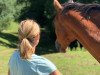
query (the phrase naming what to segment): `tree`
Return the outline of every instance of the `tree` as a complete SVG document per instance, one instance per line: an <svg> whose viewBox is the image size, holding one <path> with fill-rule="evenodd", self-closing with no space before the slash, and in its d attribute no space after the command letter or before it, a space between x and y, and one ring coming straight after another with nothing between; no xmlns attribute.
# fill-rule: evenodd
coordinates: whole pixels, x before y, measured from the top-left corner
<svg viewBox="0 0 100 75"><path fill-rule="evenodd" d="M9 0L0 0L0 32L5 29L9 26L9 22L12 17L13 17L13 14L14 10L13 12L12 8L13 10L12 5Z"/></svg>
<svg viewBox="0 0 100 75"><path fill-rule="evenodd" d="M10 21L13 19L14 20L17 16L18 14L16 13L20 12L20 11L22 7L22 4L20 8L18 4L17 6L17 0L0 0L0 32L5 29L10 25Z"/></svg>

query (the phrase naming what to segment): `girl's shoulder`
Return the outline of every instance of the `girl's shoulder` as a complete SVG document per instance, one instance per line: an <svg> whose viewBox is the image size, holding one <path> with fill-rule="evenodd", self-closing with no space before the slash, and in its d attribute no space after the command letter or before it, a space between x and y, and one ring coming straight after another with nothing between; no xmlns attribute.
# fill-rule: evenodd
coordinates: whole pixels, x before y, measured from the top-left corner
<svg viewBox="0 0 100 75"><path fill-rule="evenodd" d="M37 62L37 64L40 64L51 65L49 64L53 65L55 64L51 63L53 62L48 59L42 56L41 56L34 54L33 54L31 59L27 59L32 62Z"/></svg>
<svg viewBox="0 0 100 75"><path fill-rule="evenodd" d="M20 53L19 50L14 50L14 52L12 54L11 58L16 59L14 58L20 57Z"/></svg>

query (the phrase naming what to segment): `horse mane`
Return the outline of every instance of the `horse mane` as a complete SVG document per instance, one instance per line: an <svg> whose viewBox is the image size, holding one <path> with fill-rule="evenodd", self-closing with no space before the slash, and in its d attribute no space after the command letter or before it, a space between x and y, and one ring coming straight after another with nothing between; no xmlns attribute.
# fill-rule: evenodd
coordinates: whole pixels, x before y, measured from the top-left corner
<svg viewBox="0 0 100 75"><path fill-rule="evenodd" d="M62 13L63 15L70 10L80 11L82 13L80 14L85 14L87 16L88 15L89 17L89 15L92 10L96 10L100 11L100 4L95 3L89 4L77 3L78 2L72 3L67 3L67 2L61 5L65 8L63 8Z"/></svg>

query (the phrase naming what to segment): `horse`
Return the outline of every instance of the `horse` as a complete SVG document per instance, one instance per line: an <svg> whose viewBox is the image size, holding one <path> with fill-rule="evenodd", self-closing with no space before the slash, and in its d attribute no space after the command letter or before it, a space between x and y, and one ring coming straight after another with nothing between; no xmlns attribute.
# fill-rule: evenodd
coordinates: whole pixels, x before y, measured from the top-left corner
<svg viewBox="0 0 100 75"><path fill-rule="evenodd" d="M73 42L74 40L78 40L89 52L100 64L100 5L95 3L91 4L86 4L74 2L73 0L68 0L70 1L63 3L65 4L61 4L57 1L59 0L54 0L54 8L55 8L57 12L54 20L54 21L55 28L56 38L57 36L55 44L57 49L58 50L62 52L66 52L66 47L67 49L71 42Z"/></svg>

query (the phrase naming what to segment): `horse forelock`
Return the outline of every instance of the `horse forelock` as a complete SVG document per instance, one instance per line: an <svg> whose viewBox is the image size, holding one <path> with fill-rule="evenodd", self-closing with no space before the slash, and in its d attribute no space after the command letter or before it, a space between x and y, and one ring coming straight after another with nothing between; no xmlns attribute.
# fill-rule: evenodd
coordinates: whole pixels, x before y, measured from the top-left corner
<svg viewBox="0 0 100 75"><path fill-rule="evenodd" d="M73 10L81 12L83 14L89 15L92 10L96 10L100 11L100 4L95 3L91 4L84 4L75 2L73 3L69 3L65 2L67 3L62 4L63 8L62 13L63 15L69 11L69 10Z"/></svg>

